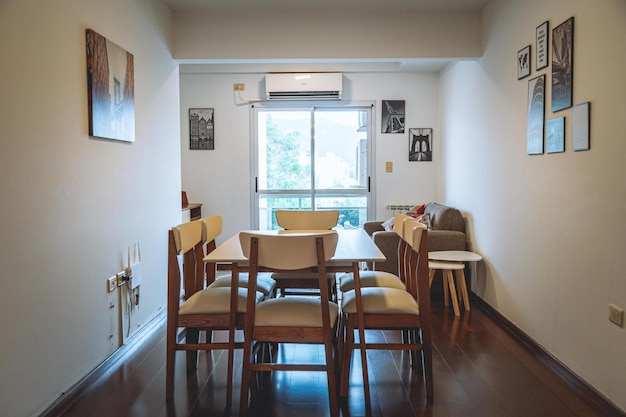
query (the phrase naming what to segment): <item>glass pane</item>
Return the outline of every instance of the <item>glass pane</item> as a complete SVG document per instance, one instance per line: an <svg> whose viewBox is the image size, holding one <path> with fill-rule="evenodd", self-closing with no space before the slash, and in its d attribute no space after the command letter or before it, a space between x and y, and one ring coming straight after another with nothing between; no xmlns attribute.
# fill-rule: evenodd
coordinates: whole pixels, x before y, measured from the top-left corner
<svg viewBox="0 0 626 417"><path fill-rule="evenodd" d="M258 112L258 150L259 156L258 160L259 166L258 185L260 190L302 190L311 188L311 113L307 111L272 111L268 110Z"/></svg>
<svg viewBox="0 0 626 417"><path fill-rule="evenodd" d="M365 221L367 221L367 195L321 195L317 194L315 202L315 210L328 209L339 209L339 218L337 228L342 229L351 229L362 228Z"/></svg>
<svg viewBox="0 0 626 417"><path fill-rule="evenodd" d="M290 209L311 210L311 196L307 194L279 194L275 195L259 194L259 230L275 230L280 229L276 223L275 212L278 209Z"/></svg>
<svg viewBox="0 0 626 417"><path fill-rule="evenodd" d="M314 116L315 160L315 189L345 189L366 188L368 175L367 170L367 112L356 110L343 111L335 109L331 110L316 109Z"/></svg>

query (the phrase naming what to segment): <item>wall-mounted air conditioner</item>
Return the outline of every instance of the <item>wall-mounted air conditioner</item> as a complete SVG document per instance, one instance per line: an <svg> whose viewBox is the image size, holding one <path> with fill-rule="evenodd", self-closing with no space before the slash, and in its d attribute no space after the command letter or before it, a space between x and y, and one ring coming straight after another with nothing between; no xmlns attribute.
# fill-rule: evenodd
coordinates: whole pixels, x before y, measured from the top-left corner
<svg viewBox="0 0 626 417"><path fill-rule="evenodd" d="M341 100L342 96L342 73L271 73L266 75L265 80L266 99L271 100Z"/></svg>

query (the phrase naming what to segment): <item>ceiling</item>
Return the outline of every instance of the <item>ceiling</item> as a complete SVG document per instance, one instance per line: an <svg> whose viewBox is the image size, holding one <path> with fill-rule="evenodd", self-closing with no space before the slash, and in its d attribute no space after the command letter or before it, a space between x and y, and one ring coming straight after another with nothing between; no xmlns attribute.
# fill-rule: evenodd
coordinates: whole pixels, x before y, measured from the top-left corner
<svg viewBox="0 0 626 417"><path fill-rule="evenodd" d="M348 9L394 11L481 11L491 0L163 0L175 12L192 11L206 11L220 9L262 9L266 11L274 9L288 10L325 9L343 10ZM298 68L298 64L306 63L309 71L340 71L345 72L380 71L403 72L438 72L451 61L446 59L356 60L343 61L339 60L326 61L316 60L289 61L267 60L243 61L239 60L206 60L190 62L181 62L181 73L207 72L290 71L290 66Z"/></svg>
<svg viewBox="0 0 626 417"><path fill-rule="evenodd" d="M274 8L287 9L327 8L342 9L350 8L394 10L482 10L489 0L163 0L173 11L208 10L222 8L262 8L266 10Z"/></svg>

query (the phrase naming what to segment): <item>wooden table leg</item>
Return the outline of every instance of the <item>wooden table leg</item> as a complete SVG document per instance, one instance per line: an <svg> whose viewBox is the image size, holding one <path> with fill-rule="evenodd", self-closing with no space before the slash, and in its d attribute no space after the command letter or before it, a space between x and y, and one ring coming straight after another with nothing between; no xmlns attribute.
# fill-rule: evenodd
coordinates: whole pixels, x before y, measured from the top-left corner
<svg viewBox="0 0 626 417"><path fill-rule="evenodd" d="M445 277L448 282L449 291L455 315L460 317L460 312L455 284L453 274L451 269L444 269Z"/></svg>

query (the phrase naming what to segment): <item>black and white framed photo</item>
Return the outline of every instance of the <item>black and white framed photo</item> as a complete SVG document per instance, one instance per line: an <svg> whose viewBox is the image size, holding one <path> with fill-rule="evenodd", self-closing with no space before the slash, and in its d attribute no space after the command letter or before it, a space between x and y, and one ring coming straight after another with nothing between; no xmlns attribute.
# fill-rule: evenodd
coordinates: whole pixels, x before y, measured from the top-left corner
<svg viewBox="0 0 626 417"><path fill-rule="evenodd" d="M409 128L409 161L432 161L432 152L433 128Z"/></svg>
<svg viewBox="0 0 626 417"><path fill-rule="evenodd" d="M517 52L517 76L518 80L522 79L530 75L531 69L531 56L530 58L531 50L531 46L529 45Z"/></svg>
<svg viewBox="0 0 626 417"><path fill-rule="evenodd" d="M545 73L528 81L528 102L527 125L527 154L543 154L545 99Z"/></svg>
<svg viewBox="0 0 626 417"><path fill-rule="evenodd" d="M214 150L214 108L189 108L189 124L190 146L190 150Z"/></svg>
<svg viewBox="0 0 626 417"><path fill-rule="evenodd" d="M590 102L584 102L574 106L572 112L572 149L575 151L590 150Z"/></svg>
<svg viewBox="0 0 626 417"><path fill-rule="evenodd" d="M552 98L551 111L555 112L572 107L573 69L574 16L552 30Z"/></svg>
<svg viewBox="0 0 626 417"><path fill-rule="evenodd" d="M405 133L405 100L382 100L382 116L381 133Z"/></svg>
<svg viewBox="0 0 626 417"><path fill-rule="evenodd" d="M558 118L551 119L546 122L546 139L545 137L546 145L546 152L549 153L565 152L565 117L560 117Z"/></svg>
<svg viewBox="0 0 626 417"><path fill-rule="evenodd" d="M549 60L549 23L547 20L536 28L536 70L540 70L548 66Z"/></svg>

